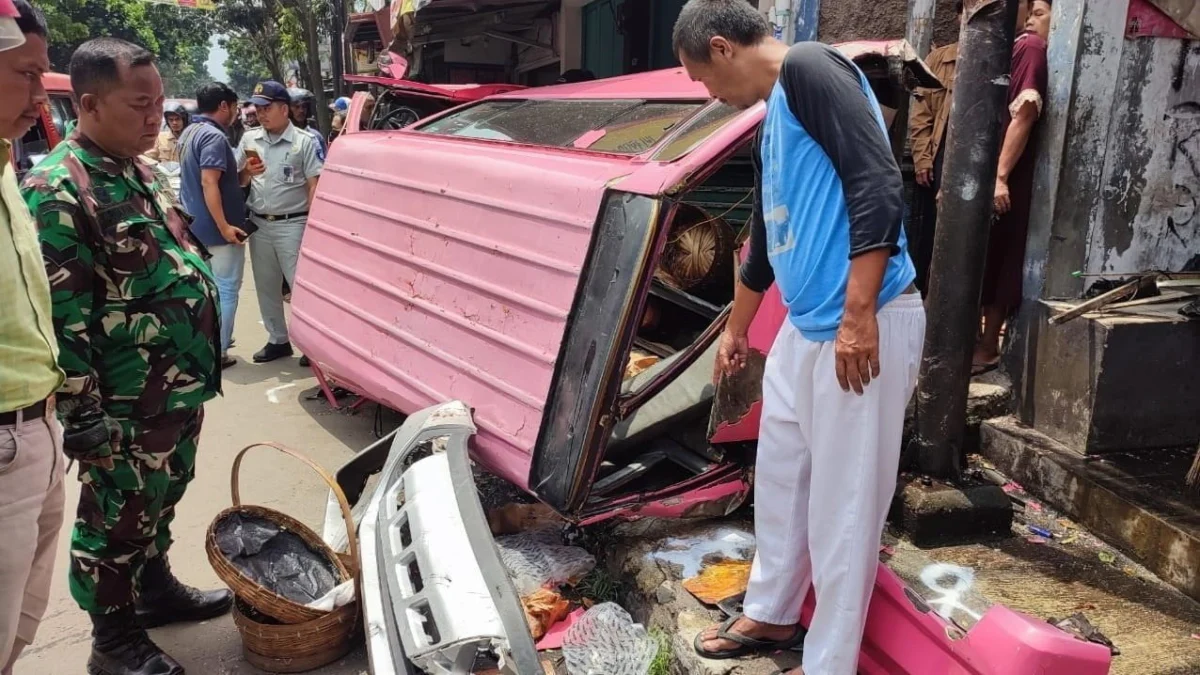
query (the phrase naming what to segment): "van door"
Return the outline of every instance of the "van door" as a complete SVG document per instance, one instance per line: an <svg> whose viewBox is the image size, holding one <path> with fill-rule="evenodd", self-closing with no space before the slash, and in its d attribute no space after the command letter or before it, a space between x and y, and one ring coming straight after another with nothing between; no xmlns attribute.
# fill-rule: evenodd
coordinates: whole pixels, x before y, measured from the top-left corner
<svg viewBox="0 0 1200 675"><path fill-rule="evenodd" d="M352 97L345 122L342 129L341 134L345 134L356 133L364 129L365 124L369 122L369 117L366 113L367 103L374 103L374 98L369 92L355 92Z"/></svg>

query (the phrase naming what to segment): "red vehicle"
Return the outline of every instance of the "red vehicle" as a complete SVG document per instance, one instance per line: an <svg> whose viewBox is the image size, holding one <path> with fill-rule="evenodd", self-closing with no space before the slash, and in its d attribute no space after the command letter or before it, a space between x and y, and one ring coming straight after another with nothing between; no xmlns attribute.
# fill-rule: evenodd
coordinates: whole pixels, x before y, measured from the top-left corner
<svg viewBox="0 0 1200 675"><path fill-rule="evenodd" d="M42 83L47 92L48 102L42 109L39 121L20 139L14 143L13 159L19 175L23 175L54 148L68 134L68 128L77 118L69 76L57 73L46 73L42 79Z"/></svg>
<svg viewBox="0 0 1200 675"><path fill-rule="evenodd" d="M372 96L365 92L354 93L343 133L349 133L362 130L394 130L406 127L421 119L459 105L472 102L494 95L523 89L521 85L497 84L428 84L382 76L348 75L344 78L347 82L377 86L383 90L371 107L367 106Z"/></svg>

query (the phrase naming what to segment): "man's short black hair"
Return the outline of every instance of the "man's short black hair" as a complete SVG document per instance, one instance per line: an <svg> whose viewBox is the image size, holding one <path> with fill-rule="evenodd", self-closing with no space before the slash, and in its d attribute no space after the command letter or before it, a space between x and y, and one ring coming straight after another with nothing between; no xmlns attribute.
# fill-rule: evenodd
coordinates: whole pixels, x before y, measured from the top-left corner
<svg viewBox="0 0 1200 675"><path fill-rule="evenodd" d="M232 106L236 106L238 102L238 95L226 83L214 81L199 88L196 93L197 111L201 113L215 113L222 103L228 103Z"/></svg>
<svg viewBox="0 0 1200 675"><path fill-rule="evenodd" d="M771 27L767 19L745 0L689 0L680 13L673 30L673 48L676 55L681 53L693 61L704 63L710 62L710 42L713 37L720 36L735 44L745 46L756 45L772 34Z"/></svg>
<svg viewBox="0 0 1200 675"><path fill-rule="evenodd" d="M43 13L37 8L33 6L26 0L14 0L14 5L19 13L16 23L24 35L37 35L44 38L48 37L48 27Z"/></svg>
<svg viewBox="0 0 1200 675"><path fill-rule="evenodd" d="M121 67L137 67L155 64L155 56L143 47L117 38L102 37L90 40L77 48L71 58L69 72L72 89L75 96L80 97L86 94L101 94L114 85L119 84L121 79Z"/></svg>

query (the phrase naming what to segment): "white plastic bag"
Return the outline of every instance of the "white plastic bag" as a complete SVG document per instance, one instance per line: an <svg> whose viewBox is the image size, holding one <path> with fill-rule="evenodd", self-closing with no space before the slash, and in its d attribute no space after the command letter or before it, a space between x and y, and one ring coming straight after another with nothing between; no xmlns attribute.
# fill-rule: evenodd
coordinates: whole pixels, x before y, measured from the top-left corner
<svg viewBox="0 0 1200 675"><path fill-rule="evenodd" d="M649 635L643 626L634 623L628 612L615 603L603 603L593 607L569 628L565 636L562 649L567 665L568 675L647 675L658 649L658 642Z"/></svg>
<svg viewBox="0 0 1200 675"><path fill-rule="evenodd" d="M497 537L495 541L503 564L513 580L519 595L526 596L542 588L555 588L570 581L576 581L587 575L596 565L595 557L582 548L562 545L559 534L554 529Z"/></svg>
<svg viewBox="0 0 1200 675"><path fill-rule="evenodd" d="M306 607L322 611L331 611L336 608L344 606L353 601L355 597L355 589L353 580L348 580L337 586L324 596L306 605Z"/></svg>

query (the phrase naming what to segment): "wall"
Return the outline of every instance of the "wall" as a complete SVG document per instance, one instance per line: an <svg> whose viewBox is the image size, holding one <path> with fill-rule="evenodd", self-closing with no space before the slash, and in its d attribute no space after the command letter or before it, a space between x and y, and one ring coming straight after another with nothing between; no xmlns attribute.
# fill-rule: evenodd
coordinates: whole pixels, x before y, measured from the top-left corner
<svg viewBox="0 0 1200 675"><path fill-rule="evenodd" d="M908 0L822 0L820 7L820 19L818 29L818 39L823 42L832 43L869 39L890 39L903 37L906 31ZM943 45L957 40L958 25L954 10L954 0L938 0L934 18L934 44ZM802 2L810 2L814 0L796 0L798 6Z"/></svg>
<svg viewBox="0 0 1200 675"><path fill-rule="evenodd" d="M1179 270L1200 251L1200 42L1167 38L1141 38L1123 41L1113 101L1098 199L1089 216L1085 268L1087 272L1130 273L1156 269Z"/></svg>

